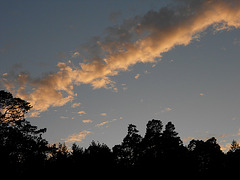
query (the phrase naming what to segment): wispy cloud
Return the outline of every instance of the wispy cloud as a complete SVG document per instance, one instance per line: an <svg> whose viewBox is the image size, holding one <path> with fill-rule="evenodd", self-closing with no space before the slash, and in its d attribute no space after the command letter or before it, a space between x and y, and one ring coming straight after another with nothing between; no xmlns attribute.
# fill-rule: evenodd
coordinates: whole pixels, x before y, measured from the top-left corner
<svg viewBox="0 0 240 180"><path fill-rule="evenodd" d="M239 38L235 38L233 42L233 44L239 46L240 48L240 39Z"/></svg>
<svg viewBox="0 0 240 180"><path fill-rule="evenodd" d="M134 78L137 79L140 77L140 74L136 74Z"/></svg>
<svg viewBox="0 0 240 180"><path fill-rule="evenodd" d="M102 113L99 115L103 116L107 116L107 113Z"/></svg>
<svg viewBox="0 0 240 180"><path fill-rule="evenodd" d="M97 124L96 127L100 127L106 124L112 122L110 121L104 121L104 122Z"/></svg>
<svg viewBox="0 0 240 180"><path fill-rule="evenodd" d="M92 123L92 120L82 120L83 123Z"/></svg>
<svg viewBox="0 0 240 180"><path fill-rule="evenodd" d="M69 117L65 116L60 116L61 119L69 119Z"/></svg>
<svg viewBox="0 0 240 180"><path fill-rule="evenodd" d="M206 93L201 93L198 95L202 96L206 96Z"/></svg>
<svg viewBox="0 0 240 180"><path fill-rule="evenodd" d="M96 127L100 127L106 124L113 122L117 120L115 117L114 119L107 121L105 121L96 125Z"/></svg>
<svg viewBox="0 0 240 180"><path fill-rule="evenodd" d="M47 109L52 106L62 106L73 100L76 95L73 91L73 85L90 84L94 89L101 88L112 89L116 91L115 83L110 77L118 75L120 71L126 71L132 66L138 63L155 63L156 59L160 59L162 53L167 52L177 45L188 45L192 40L201 38L199 34L211 26L214 32L224 30L229 30L240 27L240 23L239 19L240 13L240 1L236 0L211 0L213 1L205 0L201 1L184 1L178 6L165 7L157 11L149 11L143 16L138 16L127 20L118 26L110 27L107 28L104 36L95 38L73 54L75 56L86 54L79 64L79 67L71 66L73 65L61 62L57 64L59 71L48 75L39 79L33 79L28 75L22 74L12 81L5 76L1 79L6 88L17 96L30 102L33 106L32 116L36 116ZM81 53L85 48L88 52Z"/></svg>
<svg viewBox="0 0 240 180"><path fill-rule="evenodd" d="M75 52L72 54L72 58L75 58L80 56L80 53L79 52Z"/></svg>
<svg viewBox="0 0 240 180"><path fill-rule="evenodd" d="M67 143L81 142L81 141L85 139L87 135L91 133L91 131L83 130L85 131L82 131L76 134L73 134L64 139L60 139L66 142Z"/></svg>
<svg viewBox="0 0 240 180"><path fill-rule="evenodd" d="M72 106L72 108L75 108L80 106L82 104L80 103L73 103Z"/></svg>
<svg viewBox="0 0 240 180"><path fill-rule="evenodd" d="M86 114L86 112L82 110L83 111L79 111L78 114L81 116L85 114Z"/></svg>

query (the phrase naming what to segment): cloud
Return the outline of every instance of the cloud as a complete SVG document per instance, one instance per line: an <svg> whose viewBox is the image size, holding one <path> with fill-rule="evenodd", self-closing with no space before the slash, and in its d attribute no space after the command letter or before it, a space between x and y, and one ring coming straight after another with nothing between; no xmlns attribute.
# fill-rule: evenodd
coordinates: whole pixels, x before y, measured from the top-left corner
<svg viewBox="0 0 240 180"><path fill-rule="evenodd" d="M234 121L237 120L237 117L232 117L233 122Z"/></svg>
<svg viewBox="0 0 240 180"><path fill-rule="evenodd" d="M84 113L85 114L87 113L84 111L79 111L78 113L81 117Z"/></svg>
<svg viewBox="0 0 240 180"><path fill-rule="evenodd" d="M136 74L134 78L137 79L140 77L140 74L137 74L137 76Z"/></svg>
<svg viewBox="0 0 240 180"><path fill-rule="evenodd" d="M73 103L72 106L72 108L78 107L82 104L80 103Z"/></svg>
<svg viewBox="0 0 240 180"><path fill-rule="evenodd" d="M232 136L240 136L240 128L239 128L237 133Z"/></svg>
<svg viewBox="0 0 240 180"><path fill-rule="evenodd" d="M76 134L73 134L64 139L60 139L66 142L67 143L81 142L81 141L85 139L87 135L91 133L91 131L84 130Z"/></svg>
<svg viewBox="0 0 240 180"><path fill-rule="evenodd" d="M100 127L106 124L113 122L117 120L115 117L114 119L107 121L105 121L96 125L96 127Z"/></svg>
<svg viewBox="0 0 240 180"><path fill-rule="evenodd" d="M240 48L240 39L238 38L234 38L233 44L239 46Z"/></svg>
<svg viewBox="0 0 240 180"><path fill-rule="evenodd" d="M72 58L76 58L80 56L80 53L79 52L75 52L72 54Z"/></svg>
<svg viewBox="0 0 240 180"><path fill-rule="evenodd" d="M82 120L83 123L92 123L92 120Z"/></svg>
<svg viewBox="0 0 240 180"><path fill-rule="evenodd" d="M61 119L68 119L69 117L64 116L60 116Z"/></svg>
<svg viewBox="0 0 240 180"><path fill-rule="evenodd" d="M100 127L106 124L112 122L110 121L104 121L104 122L97 124L96 127Z"/></svg>
<svg viewBox="0 0 240 180"><path fill-rule="evenodd" d="M125 92L128 88L127 85L123 83L124 84L121 84L123 92L124 90Z"/></svg>
<svg viewBox="0 0 240 180"><path fill-rule="evenodd" d="M176 46L181 45L186 46L194 40L199 40L203 31L210 27L215 31L229 30L240 27L240 1L236 0L204 0L200 1L188 0L178 1L175 6L164 7L157 11L151 10L144 15L125 20L122 24L107 28L103 36L94 38L77 50L74 54L78 56L81 55L82 59L78 66L72 66L62 62L57 63L58 72L49 74L47 76L37 79L33 79L28 75L23 74L11 81L5 77L2 78L2 82L8 90L17 96L30 102L33 106L32 116L37 116L42 112L48 110L49 107L62 106L72 101L76 95L73 91L73 85L90 84L94 89L101 88L112 89L116 92L115 82L110 78L117 75L122 71L126 71L132 66L138 63L153 63L160 59L162 53L167 52Z"/></svg>
<svg viewBox="0 0 240 180"><path fill-rule="evenodd" d="M166 110L164 111L171 111L173 109L169 107L168 107L164 109Z"/></svg>
<svg viewBox="0 0 240 180"><path fill-rule="evenodd" d="M190 141L194 139L195 139L195 137L189 136L185 138L183 138L183 142L185 142L185 143Z"/></svg>
<svg viewBox="0 0 240 180"><path fill-rule="evenodd" d="M168 112L173 110L173 108L167 107L163 109L159 112L163 113Z"/></svg>
<svg viewBox="0 0 240 180"><path fill-rule="evenodd" d="M103 116L107 116L107 113L102 113L99 115Z"/></svg>
<svg viewBox="0 0 240 180"><path fill-rule="evenodd" d="M38 79L32 79L29 74L23 73L18 75L14 81L10 82L6 79L2 79L5 86L9 91L14 93L16 96L28 101L29 101L34 108L30 115L33 116L38 116L41 112L45 111L50 107L62 106L69 102L73 100L75 95L73 91L73 85L72 72L70 67L66 67L64 63L58 63L57 66L61 69L56 73L52 73L42 78ZM33 91L29 93L28 91Z"/></svg>

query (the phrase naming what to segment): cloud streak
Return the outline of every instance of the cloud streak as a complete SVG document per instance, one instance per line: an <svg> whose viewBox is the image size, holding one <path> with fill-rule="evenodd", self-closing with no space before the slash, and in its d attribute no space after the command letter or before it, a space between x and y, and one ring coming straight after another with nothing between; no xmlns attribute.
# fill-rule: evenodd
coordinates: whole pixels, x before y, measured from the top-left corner
<svg viewBox="0 0 240 180"><path fill-rule="evenodd" d="M84 130L80 132L79 133L73 134L64 139L60 139L66 142L67 143L81 142L81 141L85 139L87 135L91 133L91 131Z"/></svg>
<svg viewBox="0 0 240 180"><path fill-rule="evenodd" d="M240 2L237 0L202 0L198 1L190 0L188 1L176 1L175 6L164 7L157 11L149 11L143 16L139 16L126 20L120 25L107 28L103 37L98 37L86 44L73 55L81 58L81 61L77 67L61 62L57 63L58 72L50 74L40 79L33 79L27 74L21 74L13 80L9 80L6 75L2 78L2 82L8 90L14 93L19 97L28 101L34 106L31 116L38 116L41 112L45 111L52 106L62 106L67 103L72 101L76 95L73 91L73 85L90 84L94 89L101 88L112 89L116 92L115 82L110 78L117 75L122 71L126 71L132 66L138 63L154 63L160 58L162 53L167 52L178 45L188 45L192 40L200 38L201 32L212 26L214 32L222 30L227 30L240 27Z"/></svg>

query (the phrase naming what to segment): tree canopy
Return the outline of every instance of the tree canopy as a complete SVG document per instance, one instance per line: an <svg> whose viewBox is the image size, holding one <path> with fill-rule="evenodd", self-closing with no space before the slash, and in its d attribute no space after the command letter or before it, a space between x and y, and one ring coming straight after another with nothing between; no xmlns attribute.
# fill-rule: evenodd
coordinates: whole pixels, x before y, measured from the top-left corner
<svg viewBox="0 0 240 180"><path fill-rule="evenodd" d="M128 173L139 174L143 173L150 176L162 175L167 175L172 177L186 174L201 177L205 177L214 176L220 172L231 175L240 168L240 146L234 139L228 153L223 153L218 143L216 138L213 137L205 141L192 139L186 147L178 135L173 123L168 121L164 127L162 120L153 119L148 121L144 138L140 135L136 125L128 124L127 133L122 142L111 149L106 145L94 141L85 149L74 143L70 150L64 143L50 144L41 135L46 132L46 128L40 129L33 125L25 119L25 115L32 107L29 103L19 98L14 98L10 92L0 91L0 153L1 171L6 173L10 176L24 177L32 175L37 173L43 175L55 175L61 172L66 172L74 174L80 170L83 174L90 171L100 173L111 170L120 174Z"/></svg>

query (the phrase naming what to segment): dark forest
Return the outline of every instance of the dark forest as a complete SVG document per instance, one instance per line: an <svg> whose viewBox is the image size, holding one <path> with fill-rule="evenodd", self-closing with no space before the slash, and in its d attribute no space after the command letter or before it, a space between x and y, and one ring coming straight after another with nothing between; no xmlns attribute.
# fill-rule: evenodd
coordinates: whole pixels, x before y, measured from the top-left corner
<svg viewBox="0 0 240 180"><path fill-rule="evenodd" d="M147 123L144 137L138 134L137 126L130 124L127 128L127 133L121 144L115 146L111 149L105 144L93 141L88 148L83 148L74 143L69 151L66 145L61 143L55 144L49 144L46 139L42 138L42 134L46 132L46 128L40 129L33 125L25 119L25 115L32 107L29 103L19 98L14 98L12 94L2 90L0 93L0 152L1 174L11 177L39 177L60 176L64 175L73 176L88 175L92 177L103 176L113 174L117 177L124 177L144 175L160 178L164 175L171 177L209 177L234 176L239 169L240 155L240 146L234 139L230 148L227 153L222 152L215 136L205 141L192 139L186 147L182 141L175 129L174 123L169 122L164 126L161 120L151 120Z"/></svg>

